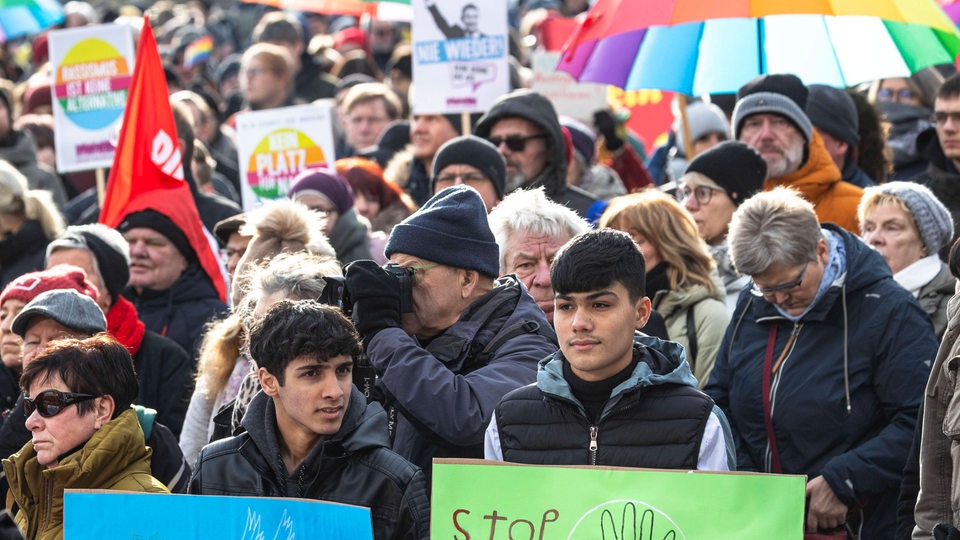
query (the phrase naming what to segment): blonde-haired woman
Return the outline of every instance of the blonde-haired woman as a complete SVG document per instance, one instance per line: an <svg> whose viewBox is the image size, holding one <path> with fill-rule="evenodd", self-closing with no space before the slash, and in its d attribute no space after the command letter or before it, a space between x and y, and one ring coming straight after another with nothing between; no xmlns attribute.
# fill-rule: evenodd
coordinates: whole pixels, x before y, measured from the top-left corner
<svg viewBox="0 0 960 540"><path fill-rule="evenodd" d="M43 190L29 190L26 178L8 162L0 160L0 289L22 274L31 271L43 269L46 247L49 242L60 235L64 229L64 220L54 203L50 192Z"/></svg>
<svg viewBox="0 0 960 540"><path fill-rule="evenodd" d="M715 264L698 232L696 224L687 211L672 198L655 189L614 198L601 217L598 226L612 228L628 233L642 250L646 265L646 294L652 301L653 308L664 317L669 337L686 348L688 362L701 387L706 384L729 319L724 302L724 288L715 269Z"/></svg>

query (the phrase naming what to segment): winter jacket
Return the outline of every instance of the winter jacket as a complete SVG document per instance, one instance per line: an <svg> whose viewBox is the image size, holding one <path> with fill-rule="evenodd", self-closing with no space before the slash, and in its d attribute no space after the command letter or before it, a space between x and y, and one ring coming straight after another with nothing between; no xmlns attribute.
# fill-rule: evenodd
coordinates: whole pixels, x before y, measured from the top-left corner
<svg viewBox="0 0 960 540"><path fill-rule="evenodd" d="M0 143L0 159L8 162L26 177L30 189L43 189L49 191L57 207L61 209L67 200L66 193L62 181L55 173L37 162L37 147L31 135L25 131L11 130L6 140Z"/></svg>
<svg viewBox="0 0 960 540"><path fill-rule="evenodd" d="M429 199L432 193L432 180L429 172L426 168L426 164L422 160L414 158L411 144L405 148L395 153L384 169L384 176L385 180L401 187L409 195L416 205L421 206Z"/></svg>
<svg viewBox="0 0 960 540"><path fill-rule="evenodd" d="M288 473L281 457L276 424L276 410L273 400L262 392L253 399L243 420L244 433L207 445L200 453L189 489L191 494L309 498L370 508L375 539L429 539L429 504L423 472L388 449L387 416L379 403L367 405L360 391L354 386L342 425L336 434L319 442L292 474Z"/></svg>
<svg viewBox="0 0 960 540"><path fill-rule="evenodd" d="M544 314L516 277L511 275L498 279L493 289L472 303L457 322L424 346L400 328L388 328L376 333L369 341L367 353L378 376L377 387L385 393L385 405L395 407L398 413L393 449L429 474L432 457L481 458L484 432L495 406L507 392L535 381L537 363L557 350L556 337ZM507 338L487 359L482 351L500 333Z"/></svg>
<svg viewBox="0 0 960 540"><path fill-rule="evenodd" d="M917 261L896 273L893 278L917 299L922 308L929 316L938 340L942 338L947 325L947 316L946 312L947 304L954 294L957 282L951 273L949 267L938 258L936 253Z"/></svg>
<svg viewBox="0 0 960 540"><path fill-rule="evenodd" d="M145 289L138 294L134 288L128 288L123 295L135 305L139 317L149 330L171 339L190 354L191 360L195 363L200 342L206 323L226 312L227 307L219 298L216 290L200 266L192 262L175 283L168 289L161 291Z"/></svg>
<svg viewBox="0 0 960 540"><path fill-rule="evenodd" d="M821 136L815 130L808 146L808 159L798 170L778 178L769 178L764 182L763 189L768 191L778 186L785 186L795 189L808 201L813 204L819 221L833 223L855 234L859 234L859 227L857 215L857 209L863 193L863 189L841 180L841 174L825 147Z"/></svg>
<svg viewBox="0 0 960 540"><path fill-rule="evenodd" d="M475 129L476 135L485 138L489 137L491 129L501 119L512 117L523 118L539 126L547 136L547 150L549 154L545 167L535 178L528 179L520 188L527 189L543 186L547 197L576 211L580 216L585 216L590 206L598 200L586 191L566 184L567 164L567 145L555 110L551 102L535 91L529 90L518 90L500 97L478 123Z"/></svg>
<svg viewBox="0 0 960 540"><path fill-rule="evenodd" d="M664 317L668 335L671 340L681 344L686 350L686 357L701 389L707 383L725 330L730 318L725 303L723 286L719 281L719 277L714 274L714 290L710 291L706 286L696 284L683 291L664 290L657 292L651 306ZM695 339L695 344L691 344L691 334ZM693 328L688 327L692 320Z"/></svg>
<svg viewBox="0 0 960 540"><path fill-rule="evenodd" d="M193 384L194 364L189 355L174 341L151 331L146 331L139 349L133 357L135 370L140 382L140 389L136 403L158 410L157 420L169 428L175 435L179 436Z"/></svg>
<svg viewBox="0 0 960 540"><path fill-rule="evenodd" d="M382 208L374 218L370 220L372 231L381 231L389 235L395 225L399 224L402 220L412 214L409 208L401 200L397 200L384 208Z"/></svg>
<svg viewBox="0 0 960 540"><path fill-rule="evenodd" d="M913 532L913 539L931 539L933 527L938 523L948 523L955 526L960 525L960 456L957 452L957 442L960 437L960 387L957 383L960 364L957 360L960 355L960 294L950 298L947 309L948 325L932 368L924 395L920 452L920 491L915 510L916 526Z"/></svg>
<svg viewBox="0 0 960 540"><path fill-rule="evenodd" d="M0 290L12 281L25 273L43 269L44 265L46 245L50 242L45 236L39 222L35 220L26 220L16 233L4 235L0 234Z"/></svg>
<svg viewBox="0 0 960 540"><path fill-rule="evenodd" d="M170 493L161 483L150 475L150 449L145 446L143 435L135 411L131 408L105 424L79 449L60 460L58 466L49 469L39 463L31 441L18 453L2 461L10 486L10 492L19 508L15 518L19 527L26 532L26 539L58 539L63 537L63 498L65 489L101 489L153 493Z"/></svg>
<svg viewBox="0 0 960 540"><path fill-rule="evenodd" d="M337 220L328 236L331 245L335 250L337 258L342 265L346 265L353 261L371 258L368 242L369 227L365 220L360 220L354 209L350 209L344 213L337 216Z"/></svg>
<svg viewBox="0 0 960 540"><path fill-rule="evenodd" d="M681 469L696 469L700 460L708 421L713 418L721 439L710 451L721 453L714 460L726 464L723 471L734 467L733 442L726 420L710 398L697 389L681 347L675 343L637 334L634 346L634 357L638 362L629 378L614 388L597 422L591 422L585 408L573 393L563 371L564 358L560 351L541 361L536 384L512 391L500 401L486 435L486 458L521 463L563 465L594 465ZM497 441L500 448L491 448Z"/></svg>
<svg viewBox="0 0 960 540"><path fill-rule="evenodd" d="M254 361L245 355L240 355L235 360L234 367L226 384L218 396L210 396L208 377L201 373L198 377L196 386L190 400L180 437L180 447L189 463L194 463L201 449L213 439L214 433L214 415L223 407L228 404L232 404L237 396L241 383L248 374L252 374L256 367ZM244 409L248 403L243 404Z"/></svg>
<svg viewBox="0 0 960 540"><path fill-rule="evenodd" d="M826 223L823 227L836 234L845 252L845 273L837 278L796 324L781 315L775 306L745 290L741 294L734 317L726 332L706 391L719 404L729 418L737 444L738 470L774 472L765 423L763 380L766 355L774 362L792 340L792 345L769 380L769 399L773 427L782 473L805 474L811 479L821 474L838 498L853 509L862 508L860 515L847 518L863 522L862 538L884 538L893 533L899 483L912 437L929 361L935 355L936 342L926 315L912 296L894 281L881 255L854 236ZM773 348L768 351L768 342L775 337Z"/></svg>

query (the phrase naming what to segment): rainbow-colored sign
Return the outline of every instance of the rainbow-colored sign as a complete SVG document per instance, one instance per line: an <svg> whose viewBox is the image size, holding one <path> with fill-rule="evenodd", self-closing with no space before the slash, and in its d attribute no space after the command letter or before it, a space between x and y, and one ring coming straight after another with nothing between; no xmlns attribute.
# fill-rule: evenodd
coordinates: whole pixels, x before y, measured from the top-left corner
<svg viewBox="0 0 960 540"><path fill-rule="evenodd" d="M132 74L126 59L110 43L98 38L90 38L79 42L67 52L56 72L55 87L55 96L69 118L82 128L97 129L107 126L122 115Z"/></svg>
<svg viewBox="0 0 960 540"><path fill-rule="evenodd" d="M248 162L247 177L250 186L259 197L272 199L286 196L291 182L297 174L306 169L326 165L327 161L321 148L303 132L296 129L280 128L270 133L257 144Z"/></svg>
<svg viewBox="0 0 960 540"><path fill-rule="evenodd" d="M53 79L53 106L57 155L57 169L62 173L110 166L115 148L115 138L122 120L132 73L133 61L133 48L130 28L121 25L108 24L50 32L49 43Z"/></svg>
<svg viewBox="0 0 960 540"><path fill-rule="evenodd" d="M243 175L246 180L240 190L245 210L253 209L265 200L286 197L293 179L302 171L309 168L332 165L335 160L332 126L332 112L329 104L311 104L239 113L236 122L240 163L245 167Z"/></svg>

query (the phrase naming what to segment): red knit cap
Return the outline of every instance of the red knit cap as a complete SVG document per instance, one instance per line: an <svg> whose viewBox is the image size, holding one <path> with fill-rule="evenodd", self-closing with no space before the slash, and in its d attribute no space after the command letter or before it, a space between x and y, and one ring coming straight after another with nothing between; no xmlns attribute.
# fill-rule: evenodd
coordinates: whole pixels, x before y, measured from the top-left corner
<svg viewBox="0 0 960 540"><path fill-rule="evenodd" d="M72 265L62 264L46 270L26 273L9 283L0 295L0 306L9 299L13 299L28 303L41 293L51 290L72 289L88 296L96 301L99 293L95 285L86 280L86 275L83 269Z"/></svg>

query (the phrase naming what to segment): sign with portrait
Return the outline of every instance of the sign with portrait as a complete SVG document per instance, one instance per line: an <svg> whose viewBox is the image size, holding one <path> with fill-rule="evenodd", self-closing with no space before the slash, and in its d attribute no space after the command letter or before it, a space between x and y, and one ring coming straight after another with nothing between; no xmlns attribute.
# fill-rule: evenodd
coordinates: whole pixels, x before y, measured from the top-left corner
<svg viewBox="0 0 960 540"><path fill-rule="evenodd" d="M509 91L509 55L506 0L413 0L413 77L415 84L413 111L418 114L440 114L485 112L498 97Z"/></svg>

